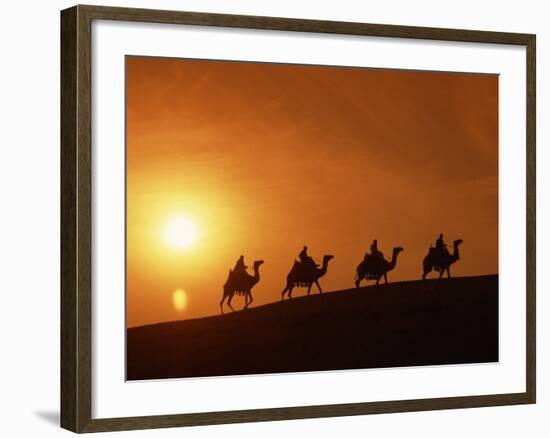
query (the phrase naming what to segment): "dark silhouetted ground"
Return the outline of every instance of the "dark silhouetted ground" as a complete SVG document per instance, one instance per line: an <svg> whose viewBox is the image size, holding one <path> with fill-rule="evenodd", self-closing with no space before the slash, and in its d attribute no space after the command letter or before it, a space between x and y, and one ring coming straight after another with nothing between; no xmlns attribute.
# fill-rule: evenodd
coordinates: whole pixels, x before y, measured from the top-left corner
<svg viewBox="0 0 550 438"><path fill-rule="evenodd" d="M221 316L216 316L130 328L127 332L127 380L291 372L487 362L498 362L498 275L485 276L395 283L388 285L374 286L303 296L305 289L295 289L295 298ZM243 304L237 296L233 306Z"/></svg>

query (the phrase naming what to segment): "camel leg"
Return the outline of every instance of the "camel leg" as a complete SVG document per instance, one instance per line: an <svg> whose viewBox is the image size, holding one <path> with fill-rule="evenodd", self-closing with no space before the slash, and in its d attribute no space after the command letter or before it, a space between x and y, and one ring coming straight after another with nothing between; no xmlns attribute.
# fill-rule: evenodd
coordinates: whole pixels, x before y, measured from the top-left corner
<svg viewBox="0 0 550 438"><path fill-rule="evenodd" d="M319 291L319 293L322 293L322 290L318 281L316 280L315 279L315 283Z"/></svg>
<svg viewBox="0 0 550 438"><path fill-rule="evenodd" d="M248 308L251 303L252 303L253 299L251 292L252 291L248 291L248 292L245 299L245 308Z"/></svg>
<svg viewBox="0 0 550 438"><path fill-rule="evenodd" d="M288 290L289 289L288 286L281 292L281 301L284 301L285 294Z"/></svg>
<svg viewBox="0 0 550 438"><path fill-rule="evenodd" d="M284 301L285 294L288 292L288 298L292 298L291 291L292 293L292 286L288 284L287 285L283 291L282 290L281 297L281 301Z"/></svg>
<svg viewBox="0 0 550 438"><path fill-rule="evenodd" d="M294 286L287 286L288 292L288 298L291 299L292 297L292 293Z"/></svg>
<svg viewBox="0 0 550 438"><path fill-rule="evenodd" d="M444 270L441 270L439 274L439 279L441 279L444 273Z"/></svg>
<svg viewBox="0 0 550 438"><path fill-rule="evenodd" d="M387 273L384 273L385 284L388 284Z"/></svg>
<svg viewBox="0 0 550 438"><path fill-rule="evenodd" d="M355 281L355 285L357 289L358 288L360 287L361 277L358 276Z"/></svg>
<svg viewBox="0 0 550 438"><path fill-rule="evenodd" d="M220 308L222 316L224 314L223 309L223 305L225 301L228 296L228 294L224 287L222 298L220 302Z"/></svg>
<svg viewBox="0 0 550 438"><path fill-rule="evenodd" d="M448 278L451 278L450 269L450 267L446 267L448 268L446 269Z"/></svg>
<svg viewBox="0 0 550 438"><path fill-rule="evenodd" d="M235 312L235 309L232 307L231 302L234 295L232 293L229 297L228 302L227 300L227 305L230 307L233 312Z"/></svg>
<svg viewBox="0 0 550 438"><path fill-rule="evenodd" d="M312 286L313 283L309 283L308 290L307 289L307 294L309 297L310 293Z"/></svg>
<svg viewBox="0 0 550 438"><path fill-rule="evenodd" d="M381 278L381 276L380 276L378 277L377 277L375 285L379 285L379 282Z"/></svg>
<svg viewBox="0 0 550 438"><path fill-rule="evenodd" d="M430 271L425 272L424 276L424 280L425 278L428 274L432 272L432 269L428 270Z"/></svg>
<svg viewBox="0 0 550 438"><path fill-rule="evenodd" d="M423 270L422 279L425 280L427 275L428 274L432 271L433 267L431 264L424 262L423 265Z"/></svg>

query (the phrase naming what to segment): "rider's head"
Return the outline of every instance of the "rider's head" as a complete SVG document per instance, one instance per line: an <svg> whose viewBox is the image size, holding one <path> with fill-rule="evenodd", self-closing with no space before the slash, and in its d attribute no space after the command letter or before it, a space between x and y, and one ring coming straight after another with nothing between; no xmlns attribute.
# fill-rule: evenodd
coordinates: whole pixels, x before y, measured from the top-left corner
<svg viewBox="0 0 550 438"><path fill-rule="evenodd" d="M442 239L443 239L443 233L440 233L439 238Z"/></svg>

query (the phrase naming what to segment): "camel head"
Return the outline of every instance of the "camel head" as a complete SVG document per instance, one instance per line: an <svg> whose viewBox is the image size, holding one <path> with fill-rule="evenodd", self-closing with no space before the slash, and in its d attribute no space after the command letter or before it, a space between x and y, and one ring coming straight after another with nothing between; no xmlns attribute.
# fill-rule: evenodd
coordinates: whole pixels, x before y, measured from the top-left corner
<svg viewBox="0 0 550 438"><path fill-rule="evenodd" d="M463 240L462 239L458 239L453 242L453 245L456 249L462 242L463 244Z"/></svg>
<svg viewBox="0 0 550 438"><path fill-rule="evenodd" d="M392 256L391 261L385 263L387 264L387 269L391 270L396 266L398 254L402 251L403 251L403 248L401 247L394 247L392 251Z"/></svg>
<svg viewBox="0 0 550 438"><path fill-rule="evenodd" d="M254 261L254 265L253 263L254 268L256 268L260 266L264 263L264 260L258 260Z"/></svg>
<svg viewBox="0 0 550 438"><path fill-rule="evenodd" d="M323 262L327 262L334 258L334 256L332 255L324 255L323 258Z"/></svg>

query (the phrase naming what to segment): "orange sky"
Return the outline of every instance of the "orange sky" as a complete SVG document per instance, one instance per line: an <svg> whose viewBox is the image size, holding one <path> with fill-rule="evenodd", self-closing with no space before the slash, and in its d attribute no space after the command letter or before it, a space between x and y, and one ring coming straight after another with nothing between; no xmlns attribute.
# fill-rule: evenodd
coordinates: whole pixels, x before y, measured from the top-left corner
<svg viewBox="0 0 550 438"><path fill-rule="evenodd" d="M454 275L473 275L498 272L498 76L488 75L172 59L129 57L127 63L127 326L218 314L222 288L229 269L243 253L249 268L255 259L264 259L260 282L253 290L254 306L278 300L288 271L304 243L317 260L330 253L334 255L327 274L320 281L325 291L352 288L355 270L374 237L388 258L394 245L404 247L395 270L389 274L390 281L420 278L422 259L441 231L449 243L462 237L461 260L452 267ZM162 236L167 222L181 214L192 219L199 231L195 244L184 250L171 248ZM187 301L184 311L174 306L173 293L178 289L185 291ZM237 296L232 303L240 309L243 299ZM305 294L304 288L295 290L294 296Z"/></svg>

